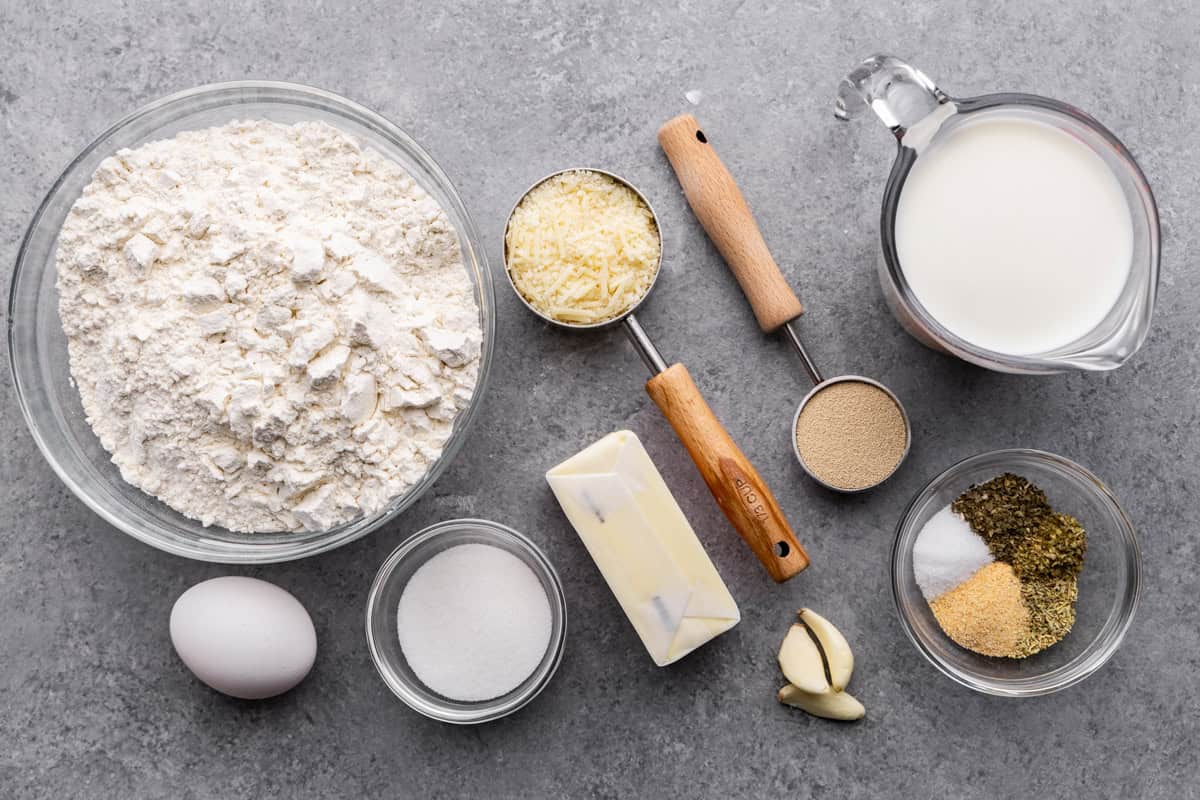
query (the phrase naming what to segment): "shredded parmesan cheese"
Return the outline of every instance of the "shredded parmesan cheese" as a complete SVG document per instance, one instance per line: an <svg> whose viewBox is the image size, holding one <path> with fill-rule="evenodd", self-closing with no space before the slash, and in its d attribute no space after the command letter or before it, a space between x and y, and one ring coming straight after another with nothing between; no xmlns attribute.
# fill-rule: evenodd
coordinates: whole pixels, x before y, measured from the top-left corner
<svg viewBox="0 0 1200 800"><path fill-rule="evenodd" d="M552 319L570 324L595 324L618 317L641 300L651 286L659 266L662 244L652 212L633 190L601 172L575 170L559 174L533 188L512 213L505 235L506 264L516 288L533 307Z"/></svg>

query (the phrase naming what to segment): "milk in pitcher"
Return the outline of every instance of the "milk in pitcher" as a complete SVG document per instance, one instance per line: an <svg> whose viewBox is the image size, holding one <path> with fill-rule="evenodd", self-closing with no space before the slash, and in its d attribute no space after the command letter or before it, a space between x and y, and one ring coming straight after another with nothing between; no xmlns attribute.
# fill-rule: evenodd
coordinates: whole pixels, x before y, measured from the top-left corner
<svg viewBox="0 0 1200 800"><path fill-rule="evenodd" d="M1014 355L1046 353L1073 343L1096 328L1116 304L1130 275L1134 244L1134 227L1129 206L1116 176L1100 156L1061 128L1002 111L981 114L939 134L916 159L901 190L895 217L896 255L905 280L927 313L951 333L982 349Z"/></svg>

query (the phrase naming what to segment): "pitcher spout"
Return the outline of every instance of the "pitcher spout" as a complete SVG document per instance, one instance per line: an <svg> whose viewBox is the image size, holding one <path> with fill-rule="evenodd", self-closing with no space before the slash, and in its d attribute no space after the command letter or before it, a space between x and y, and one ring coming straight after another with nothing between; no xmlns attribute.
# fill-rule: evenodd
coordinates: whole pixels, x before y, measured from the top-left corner
<svg viewBox="0 0 1200 800"><path fill-rule="evenodd" d="M885 55L874 55L861 63L840 84L834 110L835 116L841 120L848 120L859 115L869 107L898 139L936 110L949 99L924 73L900 59Z"/></svg>

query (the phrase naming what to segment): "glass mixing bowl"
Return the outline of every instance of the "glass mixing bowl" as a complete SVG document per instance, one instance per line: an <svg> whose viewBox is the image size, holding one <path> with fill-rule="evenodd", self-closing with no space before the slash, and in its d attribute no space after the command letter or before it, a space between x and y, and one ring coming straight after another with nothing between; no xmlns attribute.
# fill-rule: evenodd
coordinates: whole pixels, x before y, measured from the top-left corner
<svg viewBox="0 0 1200 800"><path fill-rule="evenodd" d="M454 724L473 724L491 721L515 712L535 698L548 684L561 662L566 637L567 613L565 597L558 575L547 558L529 539L507 526L481 519L460 519L438 523L414 535L392 553L380 568L369 593L366 616L366 635L372 658L381 677L395 695L416 711L431 718ZM489 700L474 702L451 700L426 687L408 664L399 642L398 613L400 599L409 580L417 570L434 556L450 548L466 544L482 544L500 548L519 558L532 570L544 589L551 609L551 635L544 655L531 674L508 693Z"/></svg>
<svg viewBox="0 0 1200 800"><path fill-rule="evenodd" d="M1140 589L1141 569L1140 553L1132 524L1110 491L1091 472L1063 457L1035 450L1017 449L984 453L959 462L934 479L915 498L900 520L892 553L892 587L903 629L920 652L938 669L958 683L984 693L1014 697L1045 695L1078 683L1099 669L1117 650L1135 614ZM1075 625L1064 640L1024 660L987 657L959 647L942 632L916 582L912 562L913 544L926 521L971 486L1008 472L1021 475L1044 490L1053 509L1075 516L1087 531L1087 550L1080 575Z"/></svg>
<svg viewBox="0 0 1200 800"><path fill-rule="evenodd" d="M366 535L408 508L430 487L461 448L484 391L493 354L495 333L495 296L486 257L473 222L446 174L408 135L376 113L332 93L309 87L277 82L231 82L198 87L150 103L114 125L80 153L56 181L29 225L17 258L9 296L9 354L17 397L33 437L51 466L75 494L108 522L141 541L169 552L194 559L226 563L268 563L296 559L323 552ZM266 119L283 123L320 120L335 126L400 163L446 212L458 234L464 264L473 283L483 337L477 388L468 406L458 415L443 454L417 483L378 512L320 532L242 534L199 524L125 482L88 424L69 373L66 342L58 312L55 262L56 241L64 218L101 161L117 150L190 130L223 124L236 119Z"/></svg>

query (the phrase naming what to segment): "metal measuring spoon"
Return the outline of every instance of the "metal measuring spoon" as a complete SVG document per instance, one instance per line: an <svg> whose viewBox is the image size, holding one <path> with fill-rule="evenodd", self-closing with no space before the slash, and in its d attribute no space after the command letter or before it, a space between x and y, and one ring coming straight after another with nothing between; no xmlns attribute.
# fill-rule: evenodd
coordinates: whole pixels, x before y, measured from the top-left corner
<svg viewBox="0 0 1200 800"><path fill-rule="evenodd" d="M653 377L646 384L646 390L670 423L692 458L721 509L742 538L747 543L776 582L785 581L806 568L809 562L806 552L796 539L772 493L713 413L682 363L668 365L633 313L647 299L661 271L661 229L651 204L633 185L619 176L603 170L583 168L558 171L541 179L525 191L510 212L505 227L504 259L506 276L519 299L533 313L556 327L577 331L622 325ZM659 259L652 282L640 299L613 319L597 323L571 323L552 318L530 302L517 287L508 265L507 233L514 213L531 191L546 181L568 172L589 172L601 174L630 189L642 202L653 220L659 240Z"/></svg>
<svg viewBox="0 0 1200 800"><path fill-rule="evenodd" d="M801 400L793 422L793 448L803 470L825 487L841 492L859 492L875 487L892 475L910 452L911 432L908 416L898 398L879 382L853 374L825 379L805 349L795 325L804 308L787 283L767 247L752 214L733 177L716 154L694 116L686 114L670 120L659 129L658 140L675 172L690 206L740 284L762 330L769 333L782 328L789 342L793 345L814 388ZM806 462L801 420L807 407L826 390L837 385L854 385L868 401L888 398L898 412L879 421L882 434L874 443L864 443L862 426L853 425L855 408L847 408L844 414L826 415L836 423L840 415L843 425L833 424L822 433L835 443L842 441L841 457L849 471L866 477L858 482L832 479L835 472ZM872 454L861 452L872 444L879 448ZM894 446L902 434L903 448Z"/></svg>

